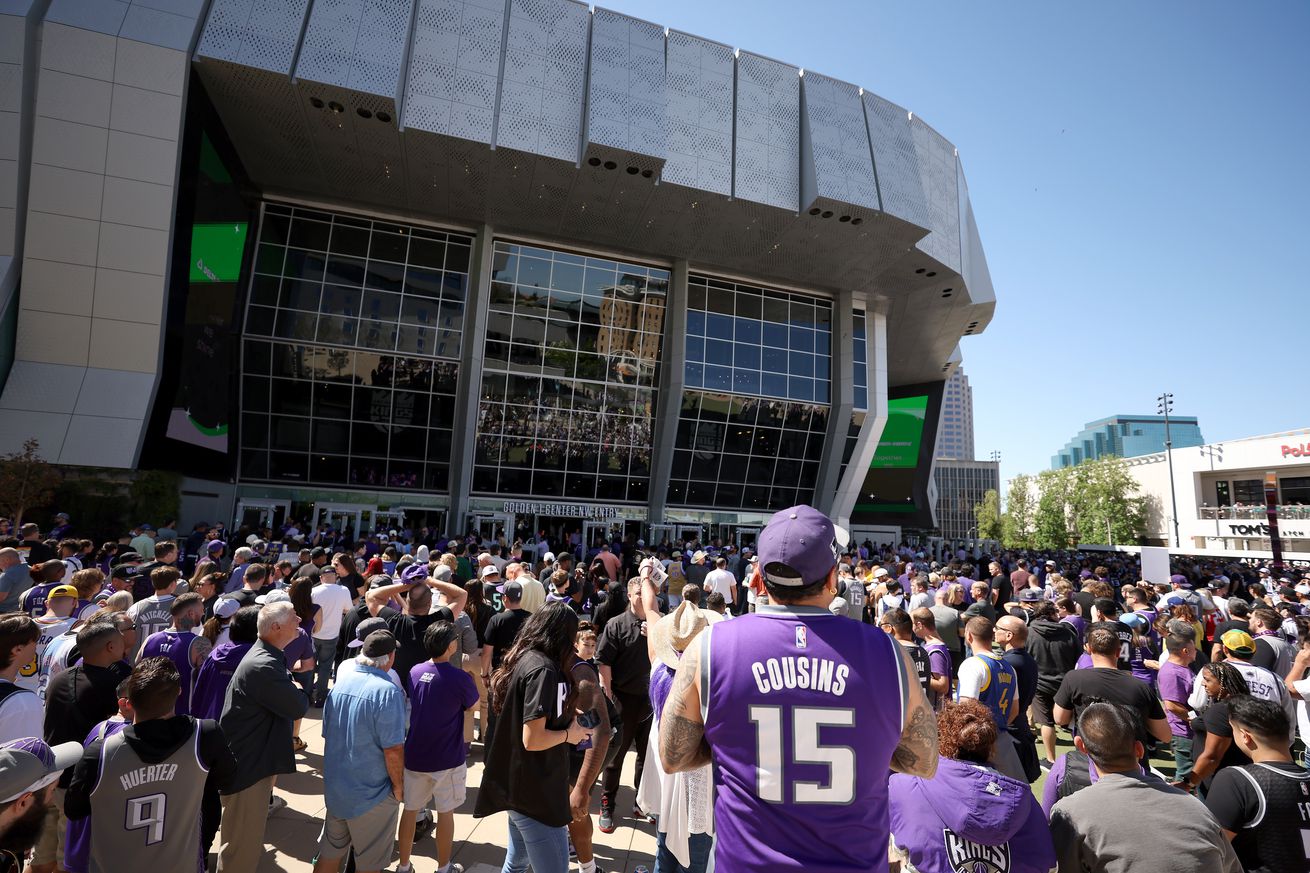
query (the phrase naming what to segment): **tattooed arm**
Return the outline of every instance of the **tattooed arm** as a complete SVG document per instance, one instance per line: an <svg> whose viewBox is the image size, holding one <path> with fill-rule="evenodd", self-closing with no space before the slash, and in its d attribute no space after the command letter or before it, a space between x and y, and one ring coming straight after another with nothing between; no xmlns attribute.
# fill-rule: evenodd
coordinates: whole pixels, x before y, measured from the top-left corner
<svg viewBox="0 0 1310 873"><path fill-rule="evenodd" d="M901 678L909 687L901 739L891 759L891 770L909 775L932 778L936 771L938 762L938 738L936 717L923 692L905 648L898 645L897 649L901 662Z"/></svg>
<svg viewBox="0 0 1310 873"><path fill-rule="evenodd" d="M687 648L678 666L674 683L663 709L659 725L659 752L665 771L671 773L689 771L703 766L711 762L710 749L705 740L701 708L700 667L703 637L709 631L703 631Z"/></svg>

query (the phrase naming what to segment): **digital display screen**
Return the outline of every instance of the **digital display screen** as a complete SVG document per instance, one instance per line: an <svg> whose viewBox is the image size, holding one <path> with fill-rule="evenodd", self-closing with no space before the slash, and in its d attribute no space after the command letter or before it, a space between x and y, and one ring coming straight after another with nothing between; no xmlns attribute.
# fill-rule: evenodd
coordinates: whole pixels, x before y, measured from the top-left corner
<svg viewBox="0 0 1310 873"><path fill-rule="evenodd" d="M193 226L189 275L189 281L194 284L229 282L236 282L240 276L248 227L245 222L197 224Z"/></svg>
<svg viewBox="0 0 1310 873"><path fill-rule="evenodd" d="M914 468L918 463L929 397L926 395L888 400L888 419L869 469Z"/></svg>

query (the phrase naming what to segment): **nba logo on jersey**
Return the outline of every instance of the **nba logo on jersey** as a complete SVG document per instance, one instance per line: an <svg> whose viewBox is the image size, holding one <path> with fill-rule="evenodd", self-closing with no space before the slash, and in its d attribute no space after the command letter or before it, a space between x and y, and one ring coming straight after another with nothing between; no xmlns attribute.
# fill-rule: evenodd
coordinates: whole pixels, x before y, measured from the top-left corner
<svg viewBox="0 0 1310 873"><path fill-rule="evenodd" d="M807 628L803 625L797 625L795 628L795 643L797 648L802 649L807 648Z"/></svg>

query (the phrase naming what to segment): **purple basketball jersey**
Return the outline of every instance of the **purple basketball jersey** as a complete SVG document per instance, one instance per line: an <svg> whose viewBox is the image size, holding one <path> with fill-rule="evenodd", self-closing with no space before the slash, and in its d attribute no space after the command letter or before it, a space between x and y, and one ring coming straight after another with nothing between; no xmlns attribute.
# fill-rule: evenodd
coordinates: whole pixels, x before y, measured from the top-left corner
<svg viewBox="0 0 1310 873"><path fill-rule="evenodd" d="M712 750L715 779L716 868L720 873L798 871L809 873L848 873L886 869L885 850L889 836L888 785L890 760L900 738L909 688L896 643L878 628L810 607L761 607L756 613L713 625L701 654L705 736Z"/></svg>
<svg viewBox="0 0 1310 873"><path fill-rule="evenodd" d="M191 697L194 670L191 660L191 649L198 636L191 631L181 632L171 628L154 634L147 639L141 651L138 661L149 657L164 656L173 661L179 671L181 679L181 691L176 710L176 715L191 715Z"/></svg>

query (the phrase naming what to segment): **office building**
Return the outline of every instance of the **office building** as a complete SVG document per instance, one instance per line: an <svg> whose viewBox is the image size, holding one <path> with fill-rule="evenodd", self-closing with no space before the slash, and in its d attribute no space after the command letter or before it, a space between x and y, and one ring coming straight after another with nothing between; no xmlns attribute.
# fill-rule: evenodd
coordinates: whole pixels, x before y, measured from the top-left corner
<svg viewBox="0 0 1310 873"><path fill-rule="evenodd" d="M986 461L938 459L934 465L933 476L937 494L936 515L937 527L942 537L949 541L979 539L974 507L982 502L987 491L1000 489L999 462Z"/></svg>
<svg viewBox="0 0 1310 873"><path fill-rule="evenodd" d="M1076 465L1086 460L1096 459L1108 455L1129 458L1165 451L1165 419L1159 415L1117 415L1088 423L1061 451L1052 457L1052 469L1059 469ZM1170 416L1169 427L1174 449L1200 446L1203 441L1197 418Z"/></svg>
<svg viewBox="0 0 1310 873"><path fill-rule="evenodd" d="M936 459L973 460L975 451L973 419L973 398L969 380L962 367L957 367L947 380L943 395L941 419L936 446Z"/></svg>
<svg viewBox="0 0 1310 873"><path fill-rule="evenodd" d="M728 537L757 528L773 511L805 500L851 523L893 511L923 512L943 381L960 356L959 339L985 330L996 303L957 150L920 117L857 85L633 17L564 0L18 0L0 6L12 94L0 119L8 149L0 163L0 291L2 295L0 452L38 438L42 455L61 464L184 472L183 525L203 519L275 528L289 518L361 532L405 523L452 531L605 530L657 537L681 526Z"/></svg>

